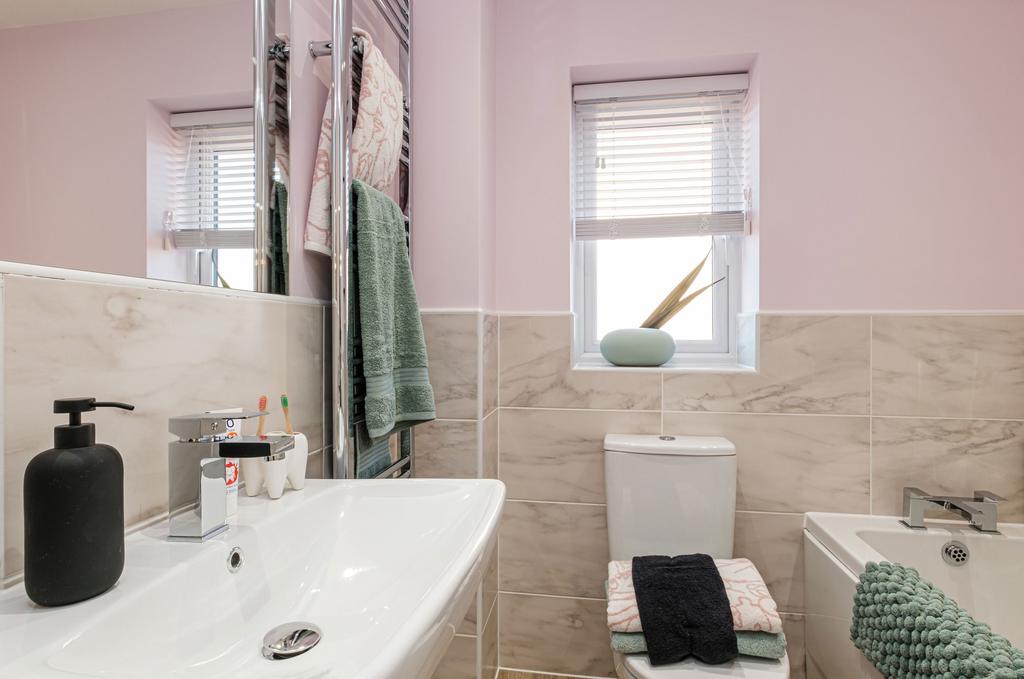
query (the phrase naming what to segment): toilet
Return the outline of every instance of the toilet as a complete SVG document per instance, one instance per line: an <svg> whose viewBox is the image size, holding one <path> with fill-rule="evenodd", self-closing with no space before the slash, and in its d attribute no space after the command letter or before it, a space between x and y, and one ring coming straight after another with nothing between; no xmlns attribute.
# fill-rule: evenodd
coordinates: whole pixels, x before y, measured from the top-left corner
<svg viewBox="0 0 1024 679"><path fill-rule="evenodd" d="M736 447L725 438L696 436L620 435L610 434L605 437L605 469L610 556L612 560L627 560L637 555L706 553L715 558L732 558L736 488ZM707 665L691 658L679 663L655 667L651 665L646 654L626 655L615 654L615 666L619 679L704 679L741 676L747 679L786 679L789 675L788 655L780 661L743 657L723 665Z"/></svg>

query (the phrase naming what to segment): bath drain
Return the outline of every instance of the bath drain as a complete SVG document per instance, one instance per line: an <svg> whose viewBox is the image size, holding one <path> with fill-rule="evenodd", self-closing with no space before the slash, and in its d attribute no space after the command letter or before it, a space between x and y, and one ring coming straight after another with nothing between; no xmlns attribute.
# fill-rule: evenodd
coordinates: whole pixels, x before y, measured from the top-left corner
<svg viewBox="0 0 1024 679"><path fill-rule="evenodd" d="M955 567L963 566L968 562L970 555L969 549L962 543L958 541L951 541L942 546L942 558L948 564Z"/></svg>
<svg viewBox="0 0 1024 679"><path fill-rule="evenodd" d="M322 631L314 624L303 622L293 622L284 624L276 627L266 634L263 640L262 653L263 657L272 660L279 660L292 658L307 652L316 646L322 638Z"/></svg>

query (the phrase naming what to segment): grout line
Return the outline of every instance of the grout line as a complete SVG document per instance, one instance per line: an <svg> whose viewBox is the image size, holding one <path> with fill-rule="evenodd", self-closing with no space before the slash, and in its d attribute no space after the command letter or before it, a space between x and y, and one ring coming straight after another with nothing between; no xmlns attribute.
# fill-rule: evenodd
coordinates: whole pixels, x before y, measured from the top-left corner
<svg viewBox="0 0 1024 679"><path fill-rule="evenodd" d="M600 408L582 408L560 407L519 406L501 405L500 408L511 410L523 410L528 411L532 410L545 411L595 412L626 413L658 413L663 412L659 409L622 409Z"/></svg>
<svg viewBox="0 0 1024 679"><path fill-rule="evenodd" d="M527 670L502 666L498 669L503 672L523 674L534 679L607 679L604 677L589 675L554 673L546 671Z"/></svg>
<svg viewBox="0 0 1024 679"><path fill-rule="evenodd" d="M877 316L940 317L1005 316L1024 316L1024 311L1011 309L951 310L924 310L920 309L902 310L872 309L853 309L851 310L759 310L753 313L763 316L793 316L797 317L806 316Z"/></svg>
<svg viewBox="0 0 1024 679"><path fill-rule="evenodd" d="M7 383L5 365L6 337L6 277L0 274L0 496L5 488L5 482L6 452L5 448L6 438L6 387ZM6 575L4 554L6 550L6 544L4 508L4 502L0 501L0 589L4 588L3 579Z"/></svg>
<svg viewBox="0 0 1024 679"><path fill-rule="evenodd" d="M837 512L813 509L802 511L797 511L787 512L767 510L737 509L736 513L765 515L788 516L803 516L809 512L826 513L856 514L858 512Z"/></svg>
<svg viewBox="0 0 1024 679"><path fill-rule="evenodd" d="M567 595L559 595L527 592L523 592L504 590L498 589L499 595L503 594L519 596L528 596L544 598L571 600L583 600L588 601L603 602L608 601L604 598Z"/></svg>
<svg viewBox="0 0 1024 679"><path fill-rule="evenodd" d="M869 389L868 408L869 417L867 425L868 429L869 456L868 461L868 513L873 515L874 487L873 449L874 441L872 417L874 417L873 408L873 403L874 399L873 394L873 332L873 316L868 316L869 330L868 343L869 349L868 382Z"/></svg>
<svg viewBox="0 0 1024 679"><path fill-rule="evenodd" d="M496 325L495 338L496 343L495 352L495 368L497 372L496 381L495 408L494 412L497 418L496 427L496 449L495 476L501 480L502 440L502 420L501 413L502 391L502 345L501 341L502 331L502 321L501 316L497 315L495 321ZM495 618L495 648L495 679L500 675L502 648L502 631L500 621L500 611L499 606L500 594L496 592L493 606ZM501 575L501 549L500 524L497 529L498 537L496 541L494 554L495 564L495 579L496 589L500 591Z"/></svg>
<svg viewBox="0 0 1024 679"><path fill-rule="evenodd" d="M691 410L687 411L666 411L667 414L676 415L726 416L748 416L803 417L844 418L868 418L869 414L835 413L782 412L724 411L696 410Z"/></svg>
<svg viewBox="0 0 1024 679"><path fill-rule="evenodd" d="M484 367L485 336L484 331L485 325L483 312L477 314L475 326L476 330L476 390L477 394L475 435L476 441L476 478L482 478L484 471L484 446L483 442L484 434L484 390L485 386Z"/></svg>
<svg viewBox="0 0 1024 679"><path fill-rule="evenodd" d="M523 674L538 679L605 679L604 677L600 677L593 675L566 674L543 671L527 670L509 667L500 666L499 671L503 672Z"/></svg>
<svg viewBox="0 0 1024 679"><path fill-rule="evenodd" d="M567 506L596 507L606 507L607 503L550 500L506 497L506 503L537 504ZM737 509L736 513L785 516L802 516L809 512L856 514L857 512L839 512L827 510L810 509L802 511L777 511L771 510Z"/></svg>
<svg viewBox="0 0 1024 679"><path fill-rule="evenodd" d="M945 416L904 414L896 415L890 414L884 415L865 413L860 414L848 413L769 412L689 410L610 409L551 407L517 406L500 406L501 409L519 411L577 412L578 413L639 413L669 415L724 416L751 416L827 418L866 419L872 418L902 420L935 420L1013 422L1024 422L1024 418L1003 418L964 416Z"/></svg>
<svg viewBox="0 0 1024 679"><path fill-rule="evenodd" d="M1024 418L1003 418L956 416L935 416L913 415L879 415L875 414L870 417L874 419L901 420L920 420L963 421L1000 422L1024 422Z"/></svg>
<svg viewBox="0 0 1024 679"><path fill-rule="evenodd" d="M662 372L660 378L660 434L665 436L665 414L666 410L665 393L665 376Z"/></svg>
<svg viewBox="0 0 1024 679"><path fill-rule="evenodd" d="M506 497L506 503L512 502L519 503L544 504L578 506L605 507L607 503L596 503L569 501L547 500L540 500L516 498Z"/></svg>

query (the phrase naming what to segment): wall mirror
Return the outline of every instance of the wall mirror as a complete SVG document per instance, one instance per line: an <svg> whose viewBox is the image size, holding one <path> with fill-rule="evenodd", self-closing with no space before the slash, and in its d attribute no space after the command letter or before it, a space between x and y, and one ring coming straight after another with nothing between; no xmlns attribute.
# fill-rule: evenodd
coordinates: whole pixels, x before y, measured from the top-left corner
<svg viewBox="0 0 1024 679"><path fill-rule="evenodd" d="M269 0L3 0L0 5L0 85L5 94L0 113L0 143L5 159L0 191L0 260L246 290L326 298L329 287L329 258L303 250L302 238L318 131L328 87L320 83L307 108L321 112L313 117L313 141L305 140L305 191L297 211L290 183L290 2ZM258 44L266 58L263 69L253 55ZM329 4L319 22L329 31Z"/></svg>

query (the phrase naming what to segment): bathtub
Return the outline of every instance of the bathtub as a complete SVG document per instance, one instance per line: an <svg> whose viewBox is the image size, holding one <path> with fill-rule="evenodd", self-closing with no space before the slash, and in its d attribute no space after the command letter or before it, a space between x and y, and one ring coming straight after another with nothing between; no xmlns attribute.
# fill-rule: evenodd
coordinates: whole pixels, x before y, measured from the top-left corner
<svg viewBox="0 0 1024 679"><path fill-rule="evenodd" d="M881 676L852 644L849 632L854 591L859 575L870 561L890 561L913 567L975 617L1018 646L1024 647L1024 524L999 523L1000 535L981 534L962 522L929 521L928 530L916 531L903 526L896 517L817 513L807 513L804 524L804 548L807 674L809 679L876 679ZM952 545L947 556L960 565L950 565L943 557L943 550L952 541L966 546L969 555L964 562L964 551Z"/></svg>

